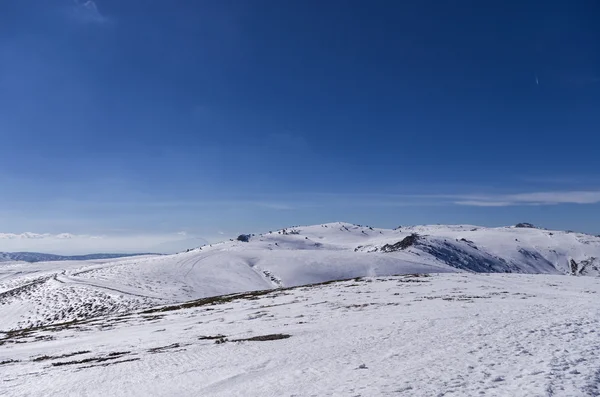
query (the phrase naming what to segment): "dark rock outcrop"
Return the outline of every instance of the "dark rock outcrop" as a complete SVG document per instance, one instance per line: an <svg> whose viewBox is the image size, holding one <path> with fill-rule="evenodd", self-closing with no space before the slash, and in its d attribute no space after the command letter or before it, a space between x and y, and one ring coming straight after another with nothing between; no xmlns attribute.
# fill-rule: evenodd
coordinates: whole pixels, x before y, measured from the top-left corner
<svg viewBox="0 0 600 397"><path fill-rule="evenodd" d="M573 275L577 275L578 267L578 266L577 262L572 259L570 259L570 264L571 274Z"/></svg>
<svg viewBox="0 0 600 397"><path fill-rule="evenodd" d="M394 252L400 250L404 250L411 246L415 245L418 242L419 238L418 234L413 233L402 240L394 244L387 244L381 247L381 252Z"/></svg>
<svg viewBox="0 0 600 397"><path fill-rule="evenodd" d="M514 226L517 228L536 228L533 224L529 223L519 223Z"/></svg>
<svg viewBox="0 0 600 397"><path fill-rule="evenodd" d="M251 236L246 234L242 234L237 237L237 241L245 242L249 242Z"/></svg>

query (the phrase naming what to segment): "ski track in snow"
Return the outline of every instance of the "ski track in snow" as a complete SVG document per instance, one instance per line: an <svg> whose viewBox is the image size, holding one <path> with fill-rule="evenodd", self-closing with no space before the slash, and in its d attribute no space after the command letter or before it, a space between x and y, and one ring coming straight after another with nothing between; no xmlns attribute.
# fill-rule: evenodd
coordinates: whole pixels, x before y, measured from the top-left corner
<svg viewBox="0 0 600 397"><path fill-rule="evenodd" d="M598 278L543 275L474 274L460 273L425 276L373 277L263 292L239 298L174 310L109 316L34 330L0 334L0 395L13 396L112 396L189 395L230 396L600 396L600 282ZM264 341L232 341L269 334L289 334L287 339ZM224 340L210 339L222 335Z"/></svg>

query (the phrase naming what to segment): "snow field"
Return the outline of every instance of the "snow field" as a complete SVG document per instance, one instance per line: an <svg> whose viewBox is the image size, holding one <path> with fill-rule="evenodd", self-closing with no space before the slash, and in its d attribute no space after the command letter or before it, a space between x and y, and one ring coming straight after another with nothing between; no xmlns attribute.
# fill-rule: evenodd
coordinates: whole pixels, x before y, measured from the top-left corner
<svg viewBox="0 0 600 397"><path fill-rule="evenodd" d="M597 278L538 275L475 274L461 273L424 276L375 277L257 293L211 301L190 302L185 309L174 307L93 319L71 324L1 335L0 395L14 396L37 395L138 396L161 395L259 396L434 396L438 395L485 396L589 396L600 395L600 306L597 302L600 285ZM286 338L263 341L234 341L273 334L290 335Z"/></svg>

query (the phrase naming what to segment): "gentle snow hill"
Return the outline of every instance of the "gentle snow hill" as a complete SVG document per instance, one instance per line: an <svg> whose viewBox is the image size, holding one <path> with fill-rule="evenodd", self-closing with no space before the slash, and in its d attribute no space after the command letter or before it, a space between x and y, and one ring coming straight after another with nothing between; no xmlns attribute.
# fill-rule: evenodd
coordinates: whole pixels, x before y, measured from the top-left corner
<svg viewBox="0 0 600 397"><path fill-rule="evenodd" d="M478 272L489 273L527 273L600 275L600 238L582 234L529 228L486 228L468 225L448 226L443 225L403 227L394 230L340 223L296 227L248 237L250 241L229 241L202 247L175 255L136 257L116 260L41 262L35 264L13 263L0 265L0 329L7 330L55 323L116 313L123 313L136 309L244 291L269 289L364 276L383 276L414 273Z"/></svg>
<svg viewBox="0 0 600 397"><path fill-rule="evenodd" d="M0 396L244 396L415 396L600 396L600 283L598 278L536 275L460 273L362 278L317 285L265 291L194 301L181 305L158 307L150 310L0 334Z"/></svg>

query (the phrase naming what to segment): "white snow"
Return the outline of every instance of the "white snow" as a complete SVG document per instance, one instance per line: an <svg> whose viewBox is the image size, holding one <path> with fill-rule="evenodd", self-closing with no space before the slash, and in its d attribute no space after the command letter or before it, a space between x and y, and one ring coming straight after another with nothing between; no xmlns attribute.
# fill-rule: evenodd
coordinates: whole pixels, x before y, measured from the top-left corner
<svg viewBox="0 0 600 397"><path fill-rule="evenodd" d="M258 294L195 302L171 310L103 317L59 326L0 334L0 395L13 396L304 396L600 396L600 331L599 278L572 276L456 273L416 277L407 276L377 277L271 291ZM269 341L233 341L272 334L287 334L289 338ZM223 344L209 338L223 335Z"/></svg>

